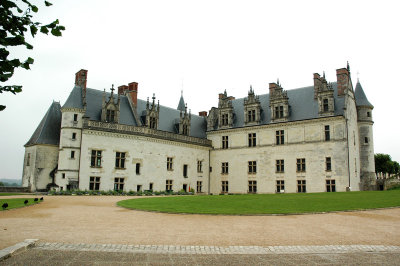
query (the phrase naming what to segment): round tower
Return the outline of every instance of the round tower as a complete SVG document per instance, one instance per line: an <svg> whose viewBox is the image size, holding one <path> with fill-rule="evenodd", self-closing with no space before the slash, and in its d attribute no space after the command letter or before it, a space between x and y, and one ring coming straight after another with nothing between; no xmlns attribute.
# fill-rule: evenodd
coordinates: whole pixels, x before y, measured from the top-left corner
<svg viewBox="0 0 400 266"><path fill-rule="evenodd" d="M360 179L361 183L360 186L361 190L372 190L376 189L376 178L375 171L374 152L373 129L373 120L372 115L373 105L369 102L359 81L357 83L355 90L355 94L357 110L358 120L358 126L360 146Z"/></svg>

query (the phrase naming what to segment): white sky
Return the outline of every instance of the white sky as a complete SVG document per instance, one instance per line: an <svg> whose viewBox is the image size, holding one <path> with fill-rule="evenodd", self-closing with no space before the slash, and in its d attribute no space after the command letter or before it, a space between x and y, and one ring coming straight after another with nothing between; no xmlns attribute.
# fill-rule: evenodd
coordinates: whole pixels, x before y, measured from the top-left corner
<svg viewBox="0 0 400 266"><path fill-rule="evenodd" d="M80 1L54 0L52 7L39 9L38 20L49 23L57 17L67 29L60 38L39 35L31 41L35 49L28 53L23 49L15 49L13 56L32 57L36 60L30 71L18 70L8 84L23 85L23 92L17 95L6 93L0 94L0 104L7 105L7 109L0 113L1 128L0 133L0 178L21 179L25 144L31 136L54 99L63 105L74 85L75 73L82 68L88 70L88 87L101 90L135 81L139 83L138 98L145 99L155 93L161 105L177 108L183 82L184 99L194 114L217 105L218 93L226 89L229 95L239 98L245 97L251 84L256 94L268 94L268 84L279 79L285 90L313 85L313 73L326 72L327 81L336 81L335 70L346 66L346 61L350 62L352 78L354 87L359 73L360 81L369 100L373 105L375 153L388 153L395 161L400 161L398 111L400 91L398 80L400 55L399 25L400 21L398 1L231 1L152 1L92 0Z"/></svg>

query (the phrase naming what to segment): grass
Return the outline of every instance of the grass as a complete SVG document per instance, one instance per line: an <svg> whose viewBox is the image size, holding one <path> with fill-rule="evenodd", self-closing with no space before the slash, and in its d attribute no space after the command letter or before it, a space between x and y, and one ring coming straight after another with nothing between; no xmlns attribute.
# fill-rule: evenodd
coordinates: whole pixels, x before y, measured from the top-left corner
<svg viewBox="0 0 400 266"><path fill-rule="evenodd" d="M8 206L6 210L23 207L26 206L37 204L37 203L34 202L34 198L15 198L11 199L0 199L0 211L3 211L3 208L1 207L3 204L4 203L8 203L9 206ZM28 202L25 206L24 201L27 200L28 200ZM40 202L39 200L38 202Z"/></svg>
<svg viewBox="0 0 400 266"><path fill-rule="evenodd" d="M20 195L26 195L26 193L21 193L7 192L0 192L0 196L5 196Z"/></svg>
<svg viewBox="0 0 400 266"><path fill-rule="evenodd" d="M245 215L305 213L373 209L400 206L400 190L391 190L389 191L372 191L350 192L323 193L263 194L246 194L242 195L194 196L166 197L148 198L134 199L119 201L117 205L123 207L140 210L154 211L176 213L183 213Z"/></svg>

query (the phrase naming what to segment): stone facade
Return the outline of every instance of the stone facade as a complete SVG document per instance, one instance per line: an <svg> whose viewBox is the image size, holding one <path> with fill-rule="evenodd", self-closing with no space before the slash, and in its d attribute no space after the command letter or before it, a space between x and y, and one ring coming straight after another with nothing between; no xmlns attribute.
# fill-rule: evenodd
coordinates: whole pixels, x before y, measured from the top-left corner
<svg viewBox="0 0 400 266"><path fill-rule="evenodd" d="M226 91L218 96L218 107L212 107L209 112L200 112L198 116L188 112L182 95L177 109L168 108L156 103L154 94L151 102L138 99L138 84L134 82L118 87L118 95L114 95L114 88L108 93L86 88L87 70L80 70L76 76L76 86L61 110L58 146L32 144L27 146L24 165L24 185L30 185L33 191L44 188L94 190L156 190L171 190L176 191L193 189L199 193L283 193L361 190L374 188L374 167L372 106L368 101L358 81L355 92L351 82L349 67L337 70L337 83L328 83L324 75L314 74L314 86L286 91L279 82L269 84L269 94L256 95L251 87L247 97L239 99L228 95ZM32 162L26 167L28 153ZM51 170L54 177L54 183L51 177Z"/></svg>

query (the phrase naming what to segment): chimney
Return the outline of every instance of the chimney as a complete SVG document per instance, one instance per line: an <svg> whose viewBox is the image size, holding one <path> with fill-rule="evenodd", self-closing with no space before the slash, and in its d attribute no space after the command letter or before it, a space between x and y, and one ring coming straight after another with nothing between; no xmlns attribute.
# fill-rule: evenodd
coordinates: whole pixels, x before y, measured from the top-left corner
<svg viewBox="0 0 400 266"><path fill-rule="evenodd" d="M128 84L128 89L130 93L133 104L134 102L135 108L137 105L137 101L138 87L138 83L136 82L132 82Z"/></svg>
<svg viewBox="0 0 400 266"><path fill-rule="evenodd" d="M118 94L120 95L124 95L125 91L128 90L128 86L126 85L122 85L118 87Z"/></svg>
<svg viewBox="0 0 400 266"><path fill-rule="evenodd" d="M201 111L200 113L199 111L199 116L203 117L207 117L207 111Z"/></svg>
<svg viewBox="0 0 400 266"><path fill-rule="evenodd" d="M342 96L345 94L345 90L349 88L350 74L349 69L347 68L336 69L337 80L338 96Z"/></svg>
<svg viewBox="0 0 400 266"><path fill-rule="evenodd" d="M313 75L314 83L314 99L317 99L318 93L321 83L320 75L318 73L314 73Z"/></svg>
<svg viewBox="0 0 400 266"><path fill-rule="evenodd" d="M219 99L223 99L224 97L224 93L219 93Z"/></svg>
<svg viewBox="0 0 400 266"><path fill-rule="evenodd" d="M234 96L230 96L229 95L228 100L235 100L235 97Z"/></svg>
<svg viewBox="0 0 400 266"><path fill-rule="evenodd" d="M83 88L86 92L87 78L87 74L88 70L81 69L81 70L76 73L75 82L75 86L79 86Z"/></svg>
<svg viewBox="0 0 400 266"><path fill-rule="evenodd" d="M271 95L275 92L275 88L276 90L278 86L276 83L269 83L269 94Z"/></svg>

